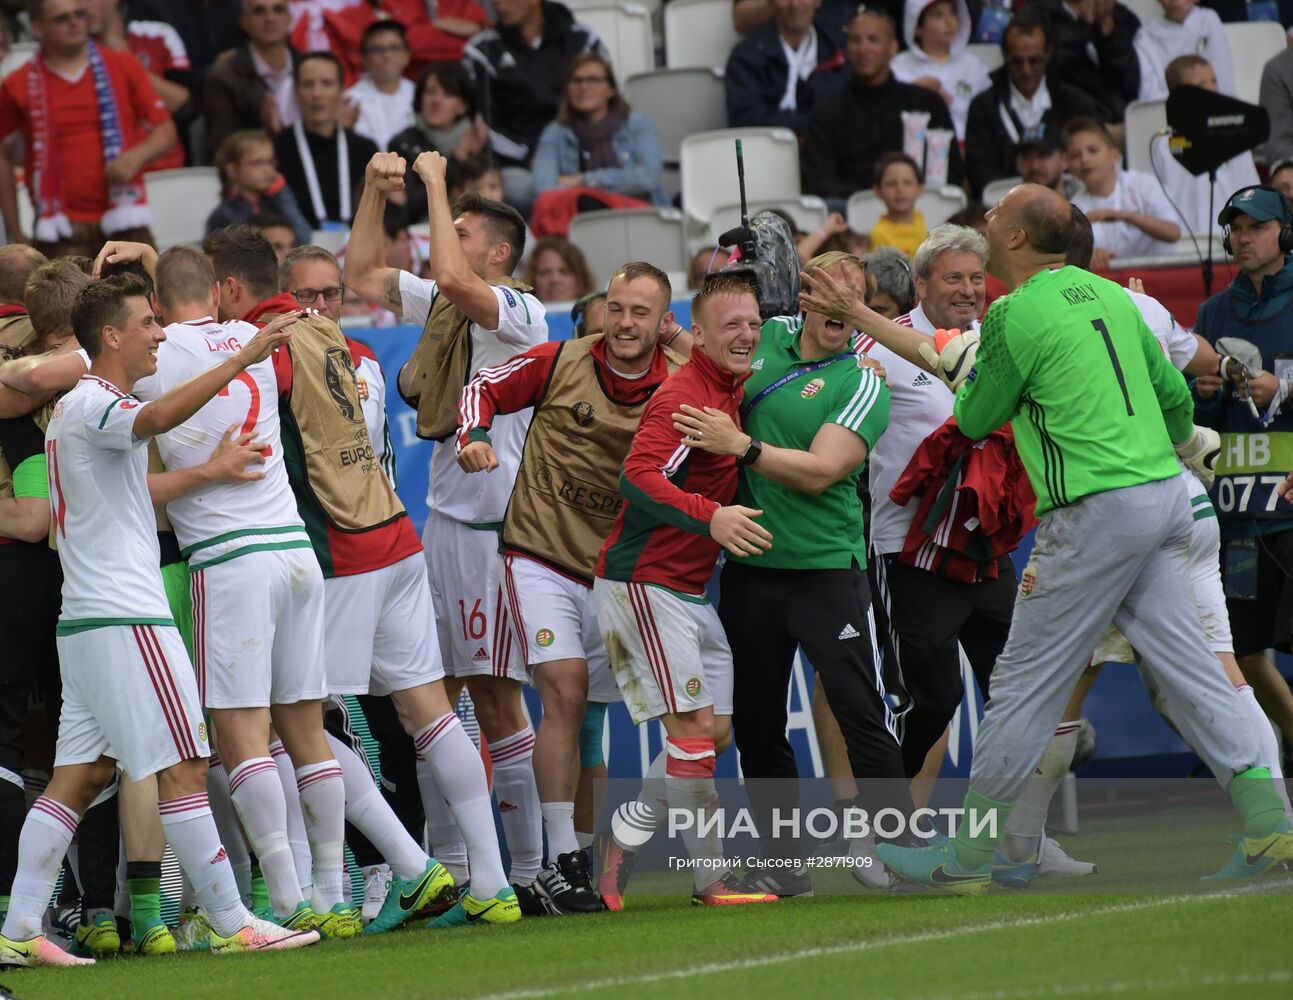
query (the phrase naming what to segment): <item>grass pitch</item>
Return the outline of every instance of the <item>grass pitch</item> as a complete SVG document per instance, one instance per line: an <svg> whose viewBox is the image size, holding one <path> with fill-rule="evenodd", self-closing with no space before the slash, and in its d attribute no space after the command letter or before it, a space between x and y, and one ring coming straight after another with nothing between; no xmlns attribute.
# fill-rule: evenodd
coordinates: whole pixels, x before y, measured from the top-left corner
<svg viewBox="0 0 1293 1000"><path fill-rule="evenodd" d="M366 997L493 1000L591 995L673 998L833 997L983 1000L1065 996L1284 999L1293 995L1293 875L1273 875L1242 883L1198 883L1198 875L1219 866L1230 846L1178 816L1171 828L1130 838L1117 824L1098 825L1066 844L1074 855L1099 862L1101 874L1081 880L1042 880L1035 891L969 897L863 894L839 871L814 874L818 892L850 892L719 911L690 907L685 877L646 874L631 884L627 910L619 914L526 920L510 928L468 927L451 931L410 930L351 942L329 942L296 952L218 958L200 953L155 960L121 958L90 969L7 970L0 980L20 1000L59 1000L78 995L99 1000ZM1172 892L1142 875L1151 859L1180 873Z"/></svg>

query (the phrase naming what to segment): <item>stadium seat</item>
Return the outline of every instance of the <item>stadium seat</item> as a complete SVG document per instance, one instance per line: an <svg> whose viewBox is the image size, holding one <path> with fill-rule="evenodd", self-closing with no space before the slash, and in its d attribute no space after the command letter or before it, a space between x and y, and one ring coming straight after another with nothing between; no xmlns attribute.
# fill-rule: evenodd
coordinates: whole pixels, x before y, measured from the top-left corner
<svg viewBox="0 0 1293 1000"><path fill-rule="evenodd" d="M148 200L154 219L152 228L158 249L164 249L174 245L200 241L205 231L205 223L208 216L220 201L221 185L217 168L207 166L156 171L145 175L145 183Z"/></svg>
<svg viewBox="0 0 1293 1000"><path fill-rule="evenodd" d="M661 138L665 163L675 166L679 165L681 144L684 138L692 133L723 129L726 124L726 101L722 74L712 69L695 67L680 69L661 69L632 76L624 84L625 96L633 110L643 113L653 121Z"/></svg>
<svg viewBox="0 0 1293 1000"><path fill-rule="evenodd" d="M1234 73L1235 97L1251 103L1258 103L1262 71L1269 60L1285 50L1289 43L1283 27L1277 22L1260 21L1250 22L1223 23L1222 27L1230 45Z"/></svg>
<svg viewBox="0 0 1293 1000"><path fill-rule="evenodd" d="M593 29L599 36L609 52L612 65L619 80L624 80L633 75L648 72L655 67L655 50L650 13L647 8L637 2L619 2L578 7L578 20Z"/></svg>
<svg viewBox="0 0 1293 1000"><path fill-rule="evenodd" d="M1126 168L1153 175L1154 171L1151 161L1150 148L1154 134L1167 128L1166 117L1166 100L1135 101L1127 107L1125 117L1127 158Z"/></svg>
<svg viewBox="0 0 1293 1000"><path fill-rule="evenodd" d="M732 3L728 0L671 0L664 8L663 17L666 65L671 68L709 67L716 68L725 67L728 55L740 39L732 24Z"/></svg>
<svg viewBox="0 0 1293 1000"><path fill-rule="evenodd" d="M966 46L966 51L980 60L991 73L1004 64L1004 59L999 45L990 43L971 43Z"/></svg>
<svg viewBox="0 0 1293 1000"><path fill-rule="evenodd" d="M825 224L830 209L820 197L808 195L798 199L751 203L747 208L751 217L762 211L774 208L783 210L794 219L796 228L802 232L813 232ZM708 222L708 239L711 244L716 244L721 234L740 224L740 206L736 203L718 206Z"/></svg>
<svg viewBox="0 0 1293 1000"><path fill-rule="evenodd" d="M801 192L798 140L793 132L783 128L747 128L718 130L690 135L683 140L680 153L682 204L689 221L706 226L717 208L739 200L734 141L739 139L743 143L747 199L751 204L799 200Z"/></svg>
<svg viewBox="0 0 1293 1000"><path fill-rule="evenodd" d="M319 246L335 254L339 253L346 245L350 234L349 230L337 230L333 229L321 230L316 229L312 232L311 241L313 245Z"/></svg>
<svg viewBox="0 0 1293 1000"><path fill-rule="evenodd" d="M686 272L688 263L684 243L683 214L675 209L634 209L584 212L573 216L568 231L568 239L582 250L600 287L605 287L614 271L628 261L645 260L670 273Z"/></svg>
<svg viewBox="0 0 1293 1000"><path fill-rule="evenodd" d="M38 48L38 43L29 41L15 42L0 62L0 80L2 80L15 70L33 58Z"/></svg>
<svg viewBox="0 0 1293 1000"><path fill-rule="evenodd" d="M918 199L917 208L922 214L928 227L932 228L945 222L952 216L966 208L968 201L966 194L962 188L951 186L945 186L938 189L926 189Z"/></svg>
<svg viewBox="0 0 1293 1000"><path fill-rule="evenodd" d="M1138 18L1143 23L1163 16L1163 10L1159 0L1119 0L1122 4L1133 12Z"/></svg>
<svg viewBox="0 0 1293 1000"><path fill-rule="evenodd" d="M995 206L1008 191L1016 185L1022 182L1022 177L1014 176L993 181L984 186L981 199L982 203L989 208Z"/></svg>
<svg viewBox="0 0 1293 1000"><path fill-rule="evenodd" d="M923 215L927 228L932 229L966 207L967 201L964 191L959 188L949 186L939 189L926 189L917 201L917 208ZM847 217L850 228L857 233L868 234L884 212L884 204L872 190L857 191L850 197L847 207Z"/></svg>
<svg viewBox="0 0 1293 1000"><path fill-rule="evenodd" d="M680 192L679 166L681 141L690 133L723 128L726 124L725 92L721 72L707 68L688 68L684 69L661 69L631 77L625 84L625 95L631 107L653 119L662 141L664 164L662 186L671 198Z"/></svg>

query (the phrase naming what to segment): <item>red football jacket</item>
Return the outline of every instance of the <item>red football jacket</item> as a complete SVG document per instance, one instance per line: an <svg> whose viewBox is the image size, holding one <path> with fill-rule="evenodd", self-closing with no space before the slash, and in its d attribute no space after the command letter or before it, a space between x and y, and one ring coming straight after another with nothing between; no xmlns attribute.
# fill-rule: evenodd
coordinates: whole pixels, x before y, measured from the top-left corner
<svg viewBox="0 0 1293 1000"><path fill-rule="evenodd" d="M1037 523L1033 513L1036 499L1017 452L1009 426L1000 429L977 442L960 433L954 418L950 418L921 443L890 493L891 500L904 507L915 495L921 498L898 560L964 583L997 578L999 558L1017 547L1021 538Z"/></svg>
<svg viewBox="0 0 1293 1000"><path fill-rule="evenodd" d="M648 403L621 475L620 491L625 501L598 558L597 577L613 580L655 584L688 594L702 594L719 555L719 545L709 537L709 524L717 508L731 503L737 488L737 458L689 449L673 426L672 415L684 402L697 408L711 407L725 411L738 425L743 380L720 368L701 350L694 351L690 361L668 378Z"/></svg>

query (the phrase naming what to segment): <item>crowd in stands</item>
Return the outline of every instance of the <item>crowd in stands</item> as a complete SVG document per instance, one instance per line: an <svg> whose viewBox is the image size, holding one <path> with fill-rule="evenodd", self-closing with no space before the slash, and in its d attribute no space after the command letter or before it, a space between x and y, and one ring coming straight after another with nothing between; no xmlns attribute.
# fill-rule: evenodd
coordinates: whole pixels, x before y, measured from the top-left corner
<svg viewBox="0 0 1293 1000"><path fill-rule="evenodd" d="M680 206L675 157L662 138L669 125L631 106L610 48L573 8L551 0L224 0L35 0L3 7L8 71L0 89L0 212L10 242L30 242L49 255L86 253L107 238L151 237L147 174L179 167L215 164L223 197L210 207L205 231L252 220L284 251L327 229L343 247L371 153L388 149L403 155L411 173L388 219L393 236L419 254L428 215L425 190L411 175L418 154L435 149L449 160L449 189L500 197L522 212L536 237L563 237L574 215L587 210ZM982 220L985 190L1017 177L1047 185L1084 207L1095 225L1097 267L1128 257L1173 255L1178 239L1220 233L1214 215L1227 193L1267 175L1274 180L1293 157L1293 50L1274 56L1261 75L1261 100L1273 120L1269 143L1223 164L1214 189L1177 163L1163 134L1151 142L1152 173L1128 170L1126 108L1189 85L1233 95L1237 61L1223 23L1278 13L1285 28L1293 23L1293 0L1257 5L1220 0L1163 0L1157 17L1110 0L1015 0L1005 6L955 0L892 0L859 8L835 0L735 0L731 17L739 42L713 59L724 84L727 127L790 129L800 144L800 194L822 198L832 214L820 231L801 232L806 250L898 248L910 255L931 227L916 204L923 192L960 188L969 204L959 222ZM548 264L529 263L537 281L577 298L592 277L576 248L542 244ZM846 205L859 192L872 192L884 208L873 229L849 230ZM1001 50L994 69L983 58L993 45ZM693 251L703 238L686 233Z"/></svg>

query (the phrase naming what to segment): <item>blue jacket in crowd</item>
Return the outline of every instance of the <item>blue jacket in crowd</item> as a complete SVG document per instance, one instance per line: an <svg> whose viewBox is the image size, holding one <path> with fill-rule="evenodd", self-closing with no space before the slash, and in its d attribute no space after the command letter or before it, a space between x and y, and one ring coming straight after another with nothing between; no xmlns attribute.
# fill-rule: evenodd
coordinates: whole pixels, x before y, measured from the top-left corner
<svg viewBox="0 0 1293 1000"><path fill-rule="evenodd" d="M663 154L660 137L652 121L641 113L631 112L623 126L615 134L612 140L621 166L589 170L583 168L579 141L571 127L555 121L546 126L539 139L532 165L534 189L537 194L558 187L557 178L563 175L584 174L586 185L623 195L640 198L661 206L670 204L661 184Z"/></svg>

